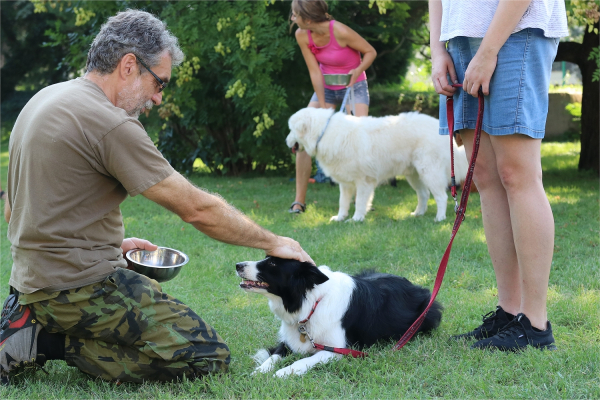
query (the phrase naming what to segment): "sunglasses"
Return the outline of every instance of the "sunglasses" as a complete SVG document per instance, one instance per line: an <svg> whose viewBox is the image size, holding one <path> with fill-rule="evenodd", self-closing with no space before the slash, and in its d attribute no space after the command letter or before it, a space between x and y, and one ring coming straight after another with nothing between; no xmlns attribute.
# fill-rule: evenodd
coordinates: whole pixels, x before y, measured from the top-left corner
<svg viewBox="0 0 600 400"><path fill-rule="evenodd" d="M136 55L137 60L139 61L141 65L147 69L152 75L154 77L158 84L159 89L159 93L163 91L168 85L169 84L165 82L161 79L144 63L139 56Z"/></svg>

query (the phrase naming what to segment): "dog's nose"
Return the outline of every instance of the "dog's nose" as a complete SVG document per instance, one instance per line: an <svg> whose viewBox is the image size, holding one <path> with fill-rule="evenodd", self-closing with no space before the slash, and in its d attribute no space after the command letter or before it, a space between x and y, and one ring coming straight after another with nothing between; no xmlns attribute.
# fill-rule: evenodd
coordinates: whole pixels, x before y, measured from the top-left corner
<svg viewBox="0 0 600 400"><path fill-rule="evenodd" d="M240 272L241 271L245 268L246 264L245 262L241 262L236 264L236 271Z"/></svg>

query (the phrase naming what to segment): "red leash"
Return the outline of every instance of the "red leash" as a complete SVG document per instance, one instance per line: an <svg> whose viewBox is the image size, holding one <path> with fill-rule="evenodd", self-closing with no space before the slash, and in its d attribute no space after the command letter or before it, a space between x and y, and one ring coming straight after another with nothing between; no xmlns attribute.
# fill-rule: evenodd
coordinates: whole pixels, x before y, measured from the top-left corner
<svg viewBox="0 0 600 400"><path fill-rule="evenodd" d="M478 100L478 113L473 144L471 159L462 194L459 206L456 200L456 185L454 169L453 138L454 125L453 102L453 96L448 96L446 100L447 115L449 132L451 157L451 192L456 204L455 208L456 216L452 231L451 238L439 266L432 294L428 305L422 313L400 339L392 350L399 350L414 336L423 322L440 289L446 269L454 239L462 222L465 218L465 214L477 155L479 147L484 108L484 97L480 88ZM299 322L299 331L301 335L307 335L314 348L345 355L350 355L355 358L359 358L368 357L367 353L345 348L337 348L315 343L306 329L305 325L313 314L317 306L321 299L316 301L307 318ZM453 84L452 87L462 87L462 84Z"/></svg>
<svg viewBox="0 0 600 400"><path fill-rule="evenodd" d="M324 350L344 355L350 355L354 358L363 358L368 356L368 354L366 353L351 349L345 348L337 348L314 343L313 342L313 347L317 349Z"/></svg>
<svg viewBox="0 0 600 400"><path fill-rule="evenodd" d="M451 238L439 266L431 298L429 303L423 312L400 339L392 350L399 350L414 336L423 322L440 289L446 269L453 241L461 224L465 217L466 208L470 191L475 163L479 147L484 108L484 97L480 88L478 100L478 113L473 144L471 159L462 194L460 204L455 206L456 217L452 231ZM446 102L448 125L450 141L451 159L451 163L452 195L456 204L456 186L454 170L453 139L454 124L453 103L453 97L448 95ZM462 84L454 84L453 87L462 87Z"/></svg>

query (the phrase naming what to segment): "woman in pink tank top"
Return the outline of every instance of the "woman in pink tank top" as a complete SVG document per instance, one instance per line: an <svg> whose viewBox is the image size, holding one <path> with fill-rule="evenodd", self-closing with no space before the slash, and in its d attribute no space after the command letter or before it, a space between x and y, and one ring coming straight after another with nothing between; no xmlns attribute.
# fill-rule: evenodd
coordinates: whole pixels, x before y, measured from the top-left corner
<svg viewBox="0 0 600 400"><path fill-rule="evenodd" d="M291 20L299 26L295 35L308 68L314 93L307 107L324 108L333 108L342 103L347 86L333 86L325 84L323 74L351 74L352 76L348 86L354 86L354 95L356 116L368 116L369 100L368 89L365 71L372 63L376 56L376 51L368 42L352 29L338 21L334 21L328 13L328 7L324 0L293 0ZM296 153L296 198L289 210L292 213L302 213L305 209L305 201L308 183L312 169L312 159L305 151Z"/></svg>

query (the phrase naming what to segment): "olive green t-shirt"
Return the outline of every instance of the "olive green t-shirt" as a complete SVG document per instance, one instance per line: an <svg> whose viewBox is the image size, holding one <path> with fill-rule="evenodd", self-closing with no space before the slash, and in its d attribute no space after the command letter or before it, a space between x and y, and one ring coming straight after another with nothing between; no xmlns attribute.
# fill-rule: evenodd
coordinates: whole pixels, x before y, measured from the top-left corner
<svg viewBox="0 0 600 400"><path fill-rule="evenodd" d="M28 294L42 289L46 292L70 289L101 281L118 267L126 266L120 247L124 238L124 226L119 206L128 195L135 196L170 176L174 171L155 146L138 120L128 116L124 110L113 105L97 85L83 77L47 87L35 95L22 110L11 133L9 145L8 193L12 212L8 229L13 261L10 284L20 292Z"/></svg>

